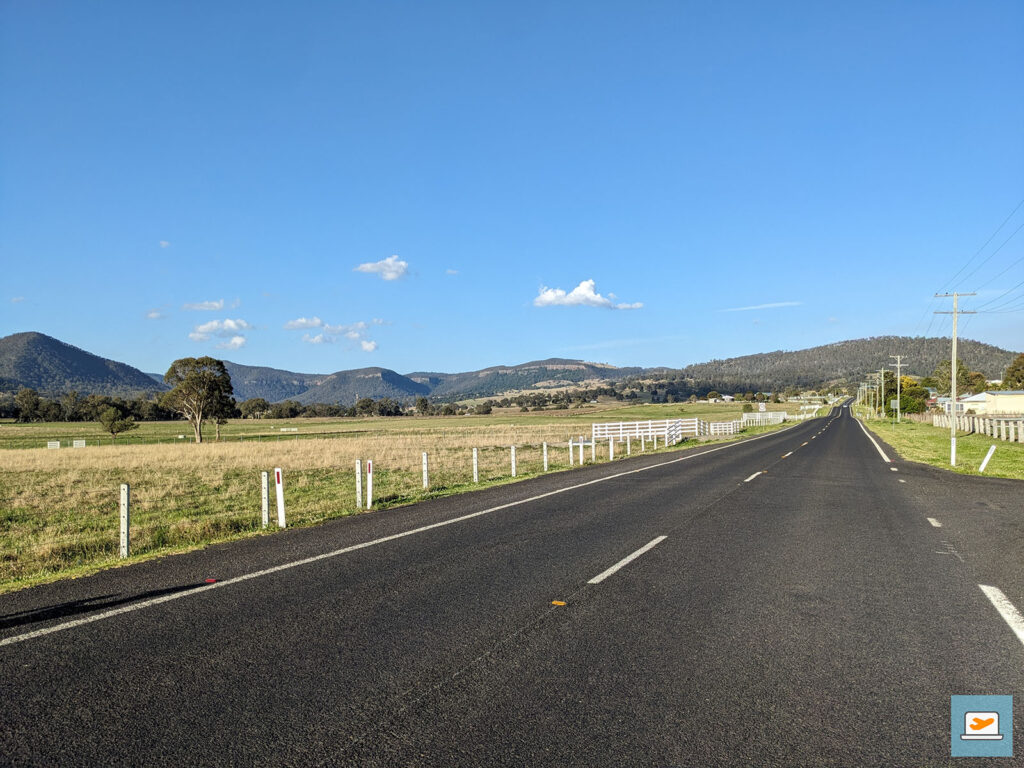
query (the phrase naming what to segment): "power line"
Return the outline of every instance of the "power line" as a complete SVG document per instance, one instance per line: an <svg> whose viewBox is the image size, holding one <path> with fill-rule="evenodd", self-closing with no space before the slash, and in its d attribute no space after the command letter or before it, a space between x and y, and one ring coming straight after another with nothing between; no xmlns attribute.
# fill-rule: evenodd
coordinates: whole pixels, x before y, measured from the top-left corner
<svg viewBox="0 0 1024 768"><path fill-rule="evenodd" d="M1024 197L989 237L985 242L978 250L939 291L945 291L956 279L983 251L1008 222L1024 204Z"/></svg>
<svg viewBox="0 0 1024 768"><path fill-rule="evenodd" d="M1022 223L1006 240L967 275L963 279L965 281L971 277L999 252L1012 238L1024 228L1024 223Z"/></svg>

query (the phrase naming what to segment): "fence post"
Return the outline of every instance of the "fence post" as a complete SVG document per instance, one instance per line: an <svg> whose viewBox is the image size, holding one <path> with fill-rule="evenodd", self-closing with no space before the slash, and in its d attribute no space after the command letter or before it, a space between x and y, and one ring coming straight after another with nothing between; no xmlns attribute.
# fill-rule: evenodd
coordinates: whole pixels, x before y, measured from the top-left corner
<svg viewBox="0 0 1024 768"><path fill-rule="evenodd" d="M281 468L275 468L276 502L279 528L284 529L286 525L285 509L283 489L283 476Z"/></svg>
<svg viewBox="0 0 1024 768"><path fill-rule="evenodd" d="M544 472L547 472L549 467L548 456L548 445L545 441L542 445L543 457L543 468Z"/></svg>
<svg viewBox="0 0 1024 768"><path fill-rule="evenodd" d="M355 462L355 476L356 480L355 484L356 490L356 510L362 509L362 461L358 459Z"/></svg>
<svg viewBox="0 0 1024 768"><path fill-rule="evenodd" d="M427 490L429 486L428 467L428 456L427 452L422 452L422 481L423 489Z"/></svg>
<svg viewBox="0 0 1024 768"><path fill-rule="evenodd" d="M609 461L614 461L614 439L609 437Z"/></svg>
<svg viewBox="0 0 1024 768"><path fill-rule="evenodd" d="M369 510L372 508L373 491L373 464L372 460L367 460L366 464L367 470L366 499L366 509Z"/></svg>
<svg viewBox="0 0 1024 768"><path fill-rule="evenodd" d="M130 549L130 486L126 483L120 484L120 539L119 554L120 558L125 559L129 557Z"/></svg>
<svg viewBox="0 0 1024 768"><path fill-rule="evenodd" d="M517 477L516 454L516 448L513 444L511 447L511 463L512 477Z"/></svg>
<svg viewBox="0 0 1024 768"><path fill-rule="evenodd" d="M263 528L269 527L269 473L265 471L261 471L261 519Z"/></svg>

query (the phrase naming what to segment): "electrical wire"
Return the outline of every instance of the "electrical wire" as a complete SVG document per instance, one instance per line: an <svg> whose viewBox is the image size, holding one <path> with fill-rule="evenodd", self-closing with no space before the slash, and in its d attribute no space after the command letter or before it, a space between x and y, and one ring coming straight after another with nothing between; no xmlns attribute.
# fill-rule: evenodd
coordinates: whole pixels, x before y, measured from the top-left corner
<svg viewBox="0 0 1024 768"><path fill-rule="evenodd" d="M968 260L938 292L945 292L948 288L959 276L982 252L1024 204L1024 198L1022 198L1018 204L989 237L973 256Z"/></svg>

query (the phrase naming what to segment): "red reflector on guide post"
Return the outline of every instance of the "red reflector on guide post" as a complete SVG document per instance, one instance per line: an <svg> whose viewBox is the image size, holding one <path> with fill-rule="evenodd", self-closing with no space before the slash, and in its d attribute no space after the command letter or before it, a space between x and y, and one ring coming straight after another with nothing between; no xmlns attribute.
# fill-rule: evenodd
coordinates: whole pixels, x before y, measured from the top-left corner
<svg viewBox="0 0 1024 768"><path fill-rule="evenodd" d="M275 473L276 481L277 484L281 484L281 475L279 471Z"/></svg>
<svg viewBox="0 0 1024 768"><path fill-rule="evenodd" d="M212 578L209 578L204 581L209 584L216 583L217 580Z"/></svg>

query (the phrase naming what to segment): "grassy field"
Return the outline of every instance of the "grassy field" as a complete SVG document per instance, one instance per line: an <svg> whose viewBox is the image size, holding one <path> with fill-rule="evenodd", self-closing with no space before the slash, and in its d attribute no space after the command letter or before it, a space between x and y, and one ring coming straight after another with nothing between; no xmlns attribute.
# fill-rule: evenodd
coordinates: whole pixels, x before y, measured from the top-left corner
<svg viewBox="0 0 1024 768"><path fill-rule="evenodd" d="M563 411L497 414L485 417L386 418L322 421L319 440L306 433L304 439L139 445L120 444L98 448L49 450L37 448L4 451L0 480L0 592L67 576L80 575L117 564L118 501L120 483L130 483L132 500L132 561L244 536L260 535L260 472L282 467L289 526L306 525L356 513L354 460L373 459L376 510L511 480L510 445L517 445L517 476L526 477L542 472L542 443L549 443L550 471L569 469L567 440L590 433L591 421L701 416L708 421L737 418L739 406L670 405L596 409L584 414ZM6 425L2 431L16 433L18 440L49 436L56 425ZM429 453L430 489L422 490L421 452ZM480 485L472 483L472 448L479 449ZM257 424L262 429L289 423L313 429L309 419ZM145 425L155 434L180 429L180 423ZM608 461L608 442L597 443L597 461ZM242 437L252 423L229 424Z"/></svg>
<svg viewBox="0 0 1024 768"><path fill-rule="evenodd" d="M222 441L280 442L315 438L363 436L369 431L403 435L411 435L436 430L439 423L451 424L453 428L462 429L465 425L518 426L528 427L538 424L572 424L577 435L583 427L588 434L591 422L698 417L708 421L726 421L740 418L741 404L648 404L628 405L613 400L584 406L578 409L521 412L518 408L498 409L486 416L362 418L315 418L244 420L232 420L222 428ZM136 430L121 435L114 441L94 422L55 422L22 424L0 421L0 449L45 448L48 441L61 441L61 449L71 446L72 440L85 440L88 447L97 446L188 443L192 441L192 429L185 421L141 422ZM211 426L204 428L204 440L212 440L215 435ZM768 410L787 410L786 404L767 404ZM796 414L798 408L791 405L788 409Z"/></svg>
<svg viewBox="0 0 1024 768"><path fill-rule="evenodd" d="M957 442L957 467L950 467L950 430L916 422L904 421L897 425L888 420L865 420L865 425L894 448L902 458L931 465L963 474L979 474L979 468L987 452L992 445L996 445L996 449L983 475L1017 479L1024 479L1024 444L1001 441L986 435L958 433Z"/></svg>

